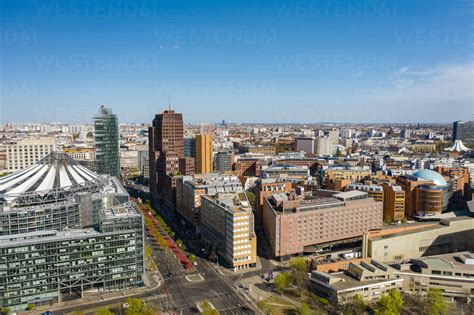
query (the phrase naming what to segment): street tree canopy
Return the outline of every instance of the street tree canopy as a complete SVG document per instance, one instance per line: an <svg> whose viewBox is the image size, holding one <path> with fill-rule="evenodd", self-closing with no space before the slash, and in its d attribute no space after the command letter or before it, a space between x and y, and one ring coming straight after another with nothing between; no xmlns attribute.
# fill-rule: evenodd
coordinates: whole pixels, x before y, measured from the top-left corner
<svg viewBox="0 0 474 315"><path fill-rule="evenodd" d="M274 285L275 289L279 292L281 292L285 289L286 289L289 283L289 274L284 272L284 273L279 274L275 277L274 281Z"/></svg>
<svg viewBox="0 0 474 315"><path fill-rule="evenodd" d="M387 294L382 295L376 306L375 313L377 315L396 315L400 314L404 304L403 298L398 290L392 290Z"/></svg>
<svg viewBox="0 0 474 315"><path fill-rule="evenodd" d="M431 288L428 292L425 303L424 304L424 308L426 309L426 313L430 315L438 315L442 314L443 315L447 314L448 310L448 307L443 297L440 289L436 288Z"/></svg>

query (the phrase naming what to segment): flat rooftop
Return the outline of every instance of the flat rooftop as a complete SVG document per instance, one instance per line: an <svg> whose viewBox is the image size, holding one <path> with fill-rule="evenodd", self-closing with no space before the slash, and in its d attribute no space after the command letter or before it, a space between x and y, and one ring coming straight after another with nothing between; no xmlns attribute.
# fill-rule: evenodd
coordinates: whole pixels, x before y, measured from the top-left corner
<svg viewBox="0 0 474 315"><path fill-rule="evenodd" d="M97 236L102 234L91 228L87 228L83 229L72 230L62 231L53 230L49 231L40 231L34 232L0 236L0 248L4 248L15 247L33 244L55 241L59 241L69 239L82 238L86 236Z"/></svg>
<svg viewBox="0 0 474 315"><path fill-rule="evenodd" d="M447 270L451 270L474 271L474 253L465 251L465 252L452 253L432 256L418 258L413 261L420 261L426 264L430 269Z"/></svg>
<svg viewBox="0 0 474 315"><path fill-rule="evenodd" d="M134 203L130 202L128 203L119 205L114 207L108 208L103 209L103 212L107 219L108 218L114 218L131 217L140 216L140 213Z"/></svg>
<svg viewBox="0 0 474 315"><path fill-rule="evenodd" d="M331 284L324 284L333 288L338 291L348 290L359 287L363 287L374 284L389 282L397 280L402 282L402 280L394 278L392 279L369 280L364 281L360 281L356 279L351 276L346 274L343 272L339 272L335 273L330 273L330 277L340 280ZM310 278L312 282L315 280Z"/></svg>
<svg viewBox="0 0 474 315"><path fill-rule="evenodd" d="M441 220L438 224L434 224L418 223L426 226L416 229L401 231L399 233L370 237L370 240L375 240L393 238L408 235L415 234L426 231L442 229L457 223L462 223L464 222L469 225L474 229L474 218L469 217L466 216L456 217Z"/></svg>

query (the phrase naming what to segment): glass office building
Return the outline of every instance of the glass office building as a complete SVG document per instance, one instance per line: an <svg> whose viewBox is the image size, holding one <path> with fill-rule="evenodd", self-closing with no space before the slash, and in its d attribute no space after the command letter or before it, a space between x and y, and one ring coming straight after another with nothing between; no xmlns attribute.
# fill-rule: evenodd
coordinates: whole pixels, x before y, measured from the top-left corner
<svg viewBox="0 0 474 315"><path fill-rule="evenodd" d="M95 146L96 152L96 170L98 174L107 174L113 176L120 177L119 137L119 133L117 116L113 114L111 108L100 107L99 114L94 117Z"/></svg>
<svg viewBox="0 0 474 315"><path fill-rule="evenodd" d="M115 177L95 174L62 153L53 153L33 166L0 179L0 305L9 307L15 310L24 310L30 302L38 305L61 301L68 295L82 296L87 289L104 292L120 290L143 285L144 264L143 259L143 223L141 215L135 204L131 203L126 190Z"/></svg>

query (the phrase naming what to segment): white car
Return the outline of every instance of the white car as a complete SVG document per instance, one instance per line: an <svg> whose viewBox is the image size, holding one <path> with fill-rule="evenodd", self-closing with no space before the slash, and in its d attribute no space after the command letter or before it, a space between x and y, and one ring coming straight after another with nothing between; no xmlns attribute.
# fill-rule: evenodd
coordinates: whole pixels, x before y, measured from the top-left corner
<svg viewBox="0 0 474 315"><path fill-rule="evenodd" d="M123 309L128 308L131 306L127 303L123 303L122 307Z"/></svg>

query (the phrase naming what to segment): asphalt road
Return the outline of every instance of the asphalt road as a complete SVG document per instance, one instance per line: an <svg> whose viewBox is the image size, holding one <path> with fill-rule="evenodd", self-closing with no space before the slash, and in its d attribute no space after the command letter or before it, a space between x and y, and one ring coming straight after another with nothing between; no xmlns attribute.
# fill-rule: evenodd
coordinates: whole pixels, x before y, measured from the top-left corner
<svg viewBox="0 0 474 315"><path fill-rule="evenodd" d="M165 250L161 250L155 245L149 244L153 251L153 257L164 280L160 293L163 293L169 296L165 306L162 301L161 307L168 308L183 314L198 312L195 308L197 303L206 299L210 301L221 314L247 314L243 309L246 303L236 292L236 288L232 283L233 276L225 276L218 273L208 261L198 258L197 265L193 271L188 271L183 268L177 259L172 253ZM188 281L186 277L195 274L201 274L204 279L203 281L193 282Z"/></svg>

